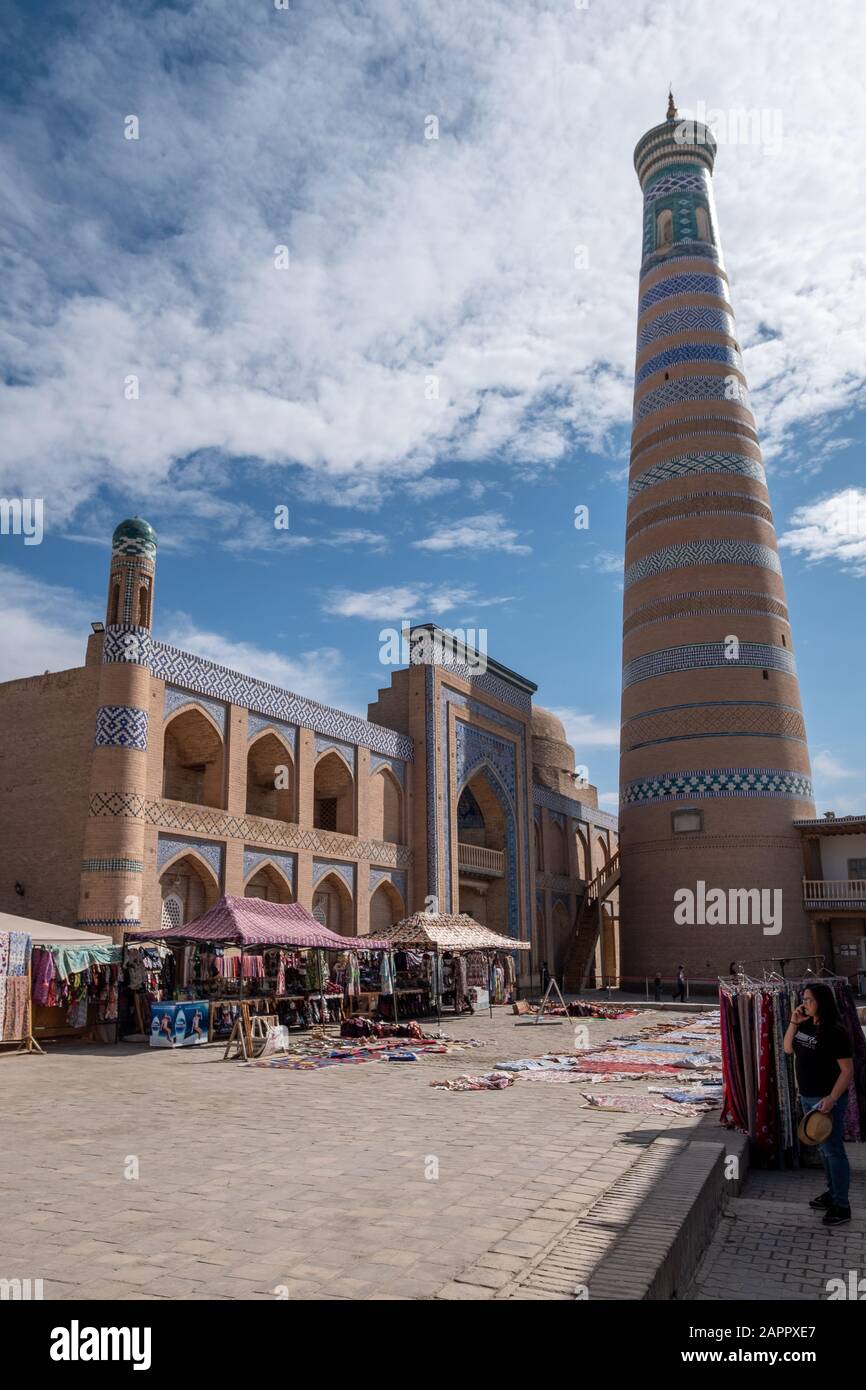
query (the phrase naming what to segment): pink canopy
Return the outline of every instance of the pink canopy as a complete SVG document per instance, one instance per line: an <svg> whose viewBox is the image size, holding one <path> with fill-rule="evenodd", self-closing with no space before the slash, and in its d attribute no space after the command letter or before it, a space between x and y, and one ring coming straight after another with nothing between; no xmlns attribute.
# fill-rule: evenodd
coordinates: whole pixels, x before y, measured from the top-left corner
<svg viewBox="0 0 866 1390"><path fill-rule="evenodd" d="M146 940L203 941L241 946L262 945L287 946L333 950L388 950L390 943L366 937L345 938L335 933L317 921L306 908L297 903L282 904L261 899L223 895L215 905L195 921L178 928L169 928L147 933Z"/></svg>

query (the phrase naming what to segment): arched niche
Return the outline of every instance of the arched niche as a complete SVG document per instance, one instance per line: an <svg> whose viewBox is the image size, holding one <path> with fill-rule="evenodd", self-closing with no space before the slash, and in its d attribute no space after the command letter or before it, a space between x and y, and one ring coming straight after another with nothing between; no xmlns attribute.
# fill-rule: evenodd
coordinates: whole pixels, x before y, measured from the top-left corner
<svg viewBox="0 0 866 1390"><path fill-rule="evenodd" d="M405 908L399 893L390 881L384 879L376 888L370 898L369 921L370 919L369 934L374 938L385 933L406 915Z"/></svg>
<svg viewBox="0 0 866 1390"><path fill-rule="evenodd" d="M383 766L376 769L370 776L368 805L369 835L371 839L400 844L404 843L403 820L403 794L399 781L388 767Z"/></svg>
<svg viewBox="0 0 866 1390"><path fill-rule="evenodd" d="M331 930L343 936L355 936L354 914L352 897L346 884L341 875L331 872L324 876L313 889L313 914Z"/></svg>
<svg viewBox="0 0 866 1390"><path fill-rule="evenodd" d="M286 822L294 821L294 799L295 781L293 757L287 744L272 731L265 731L250 743L247 754L246 814Z"/></svg>
<svg viewBox="0 0 866 1390"><path fill-rule="evenodd" d="M263 899L270 902L289 903L293 901L291 887L281 872L270 862L265 861L257 866L251 873L244 886L244 897Z"/></svg>
<svg viewBox="0 0 866 1390"><path fill-rule="evenodd" d="M348 835L355 834L354 778L344 759L334 750L329 750L320 757L315 765L314 782L314 827L321 830L329 830Z"/></svg>
<svg viewBox="0 0 866 1390"><path fill-rule="evenodd" d="M195 920L214 905L220 896L220 885L212 869L195 851L189 850L168 863L160 873L161 922L167 926L177 927Z"/></svg>
<svg viewBox="0 0 866 1390"><path fill-rule="evenodd" d="M218 808L224 806L224 743L220 732L214 722L198 707L190 706L180 710L169 719L164 732L163 767L163 796L168 799Z"/></svg>

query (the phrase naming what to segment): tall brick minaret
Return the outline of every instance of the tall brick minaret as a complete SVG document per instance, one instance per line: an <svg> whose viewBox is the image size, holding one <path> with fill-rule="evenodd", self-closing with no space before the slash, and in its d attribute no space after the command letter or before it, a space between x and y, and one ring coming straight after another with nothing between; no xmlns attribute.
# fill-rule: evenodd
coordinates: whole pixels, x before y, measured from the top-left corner
<svg viewBox="0 0 866 1390"><path fill-rule="evenodd" d="M716 142L706 125L679 118L671 96L666 119L640 139L633 158L644 198L633 423L625 557L621 758L621 928L624 977L641 982L659 968L666 977L682 962L693 977L727 973L730 961L809 954L814 948L802 904L802 852L793 819L814 816L808 751L774 524L722 255L712 190ZM674 893L681 888L697 889L700 880L710 889L782 889L782 931L765 931L762 925L679 925L674 918ZM750 911L742 899L737 910L748 922Z"/></svg>
<svg viewBox="0 0 866 1390"><path fill-rule="evenodd" d="M152 526L138 517L121 522L114 530L93 749L88 819L86 824L79 901L78 925L122 939L123 932L140 927L144 861L146 776L150 689L149 655L157 542Z"/></svg>

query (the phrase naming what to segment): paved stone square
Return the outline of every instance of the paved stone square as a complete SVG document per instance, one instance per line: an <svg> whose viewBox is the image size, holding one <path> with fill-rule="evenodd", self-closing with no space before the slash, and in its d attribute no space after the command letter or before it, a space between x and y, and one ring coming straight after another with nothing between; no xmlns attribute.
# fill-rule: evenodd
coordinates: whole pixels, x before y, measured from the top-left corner
<svg viewBox="0 0 866 1390"><path fill-rule="evenodd" d="M631 1115L582 1109L581 1086L522 1082L500 1092L452 1093L430 1089L432 1078L490 1070L496 1061L572 1049L574 1025L586 1025L592 1043L636 1031L658 1018L649 1012L625 1021L571 1019L558 1026L518 1026L509 1008L498 1008L492 1021L485 1015L442 1022L448 1034L482 1039L485 1046L404 1064L379 1061L309 1072L257 1070L222 1062L222 1048L163 1052L125 1043L115 1047L51 1045L48 1056L10 1058L2 1064L4 1217L0 1233L0 1278L42 1278L47 1299L266 1299L280 1289L290 1298L506 1298L523 1276L660 1136L690 1138L700 1122L692 1117Z"/></svg>
<svg viewBox="0 0 866 1390"><path fill-rule="evenodd" d="M826 1187L822 1168L804 1168L791 1172L751 1170L741 1196L728 1203L713 1240L700 1265L688 1297L694 1299L763 1301L768 1300L824 1301L837 1286L828 1281L842 1279L848 1284L850 1271L856 1271L856 1280L866 1280L866 1153L862 1144L847 1145L852 1172L851 1190L852 1222L832 1229L822 1226L821 1213L812 1211L807 1202ZM866 1297L866 1281L859 1294Z"/></svg>

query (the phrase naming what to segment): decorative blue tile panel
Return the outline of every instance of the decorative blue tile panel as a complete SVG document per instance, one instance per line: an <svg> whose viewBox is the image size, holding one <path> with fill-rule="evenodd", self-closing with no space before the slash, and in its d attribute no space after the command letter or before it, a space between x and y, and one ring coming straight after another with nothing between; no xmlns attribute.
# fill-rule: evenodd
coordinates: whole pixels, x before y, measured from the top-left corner
<svg viewBox="0 0 866 1390"><path fill-rule="evenodd" d="M686 454L673 459L655 464L637 476L629 486L628 496L630 501L645 489L678 478L709 474L723 474L752 478L766 487L766 476L762 464L746 455L731 453L708 452Z"/></svg>
<svg viewBox="0 0 866 1390"><path fill-rule="evenodd" d="M625 664L623 668L623 688L656 677L674 673L703 668L743 667L772 669L796 675L795 661L790 651L773 645L745 642L740 643L737 660L726 657L726 645L723 641L679 646L645 654Z"/></svg>
<svg viewBox="0 0 866 1390"><path fill-rule="evenodd" d="M535 784L533 788L533 800L536 805L559 811L566 816L600 828L616 830L618 823L616 816L589 806L577 800L573 800L542 786Z"/></svg>
<svg viewBox="0 0 866 1390"><path fill-rule="evenodd" d="M708 193L710 186L708 173L702 169L697 169L693 172L689 170L675 173L661 171L644 190L644 205L650 204L658 198L677 192L691 192Z"/></svg>
<svg viewBox="0 0 866 1390"><path fill-rule="evenodd" d="M727 344L694 343L681 345L667 349L648 359L638 371L635 380L635 386L639 385L648 377L656 372L668 367L688 362L716 361L742 370L742 359L740 354Z"/></svg>
<svg viewBox="0 0 866 1390"><path fill-rule="evenodd" d="M488 694L513 707L527 711L531 708L532 693L500 677L490 670L480 671L464 663L451 660L442 660L435 663L438 669L454 674L470 683L472 694ZM425 660L423 651L419 654L413 654L413 665L431 665Z"/></svg>
<svg viewBox="0 0 866 1390"><path fill-rule="evenodd" d="M271 730L281 737L295 756L297 749L297 728L282 721L265 716L250 712L248 716L248 741L265 730Z"/></svg>
<svg viewBox="0 0 866 1390"><path fill-rule="evenodd" d="M98 747L121 747L143 751L147 750L148 722L148 711L137 707L121 706L100 706L97 710L94 744Z"/></svg>
<svg viewBox="0 0 866 1390"><path fill-rule="evenodd" d="M570 910L571 906L571 902L570 895L563 893L554 893L551 897L551 906L553 907L557 904L561 904L565 909Z"/></svg>
<svg viewBox="0 0 866 1390"><path fill-rule="evenodd" d="M513 805L516 793L516 775L513 743L496 737L484 730L458 719L455 724L456 746L456 774L458 786L462 787L471 777L477 767L486 761L491 765L502 782Z"/></svg>
<svg viewBox="0 0 866 1390"><path fill-rule="evenodd" d="M220 885L223 883L223 867L224 843L207 840L195 837L179 837L160 834L158 838L157 851L157 869L161 870L174 857L191 849L196 851L212 869Z"/></svg>
<svg viewBox="0 0 866 1390"><path fill-rule="evenodd" d="M151 666L153 642L148 629L130 624L107 625L104 635L102 653L102 663L107 664L121 662Z"/></svg>
<svg viewBox="0 0 866 1390"><path fill-rule="evenodd" d="M437 769L435 730L435 682L433 666L428 666L425 675L425 727L426 771L427 849L427 892L429 897L438 898L438 869L440 854L440 826L436 785Z"/></svg>
<svg viewBox="0 0 866 1390"><path fill-rule="evenodd" d="M400 784L405 786L405 763L398 759L387 758L380 755L372 755L370 762L370 768L371 774L377 772L380 768L385 767L389 768Z"/></svg>
<svg viewBox="0 0 866 1390"><path fill-rule="evenodd" d="M653 413L677 404L709 400L728 400L731 404L750 409L749 393L740 379L736 378L737 395L731 395L731 386L727 378L722 376L690 376L663 383L651 389L634 404L633 423L638 424Z"/></svg>
<svg viewBox="0 0 866 1390"><path fill-rule="evenodd" d="M356 748L350 744L335 738L317 734L315 740L315 754L317 759L322 755L331 751L337 752L343 759L354 776L356 765Z"/></svg>
<svg viewBox="0 0 866 1390"><path fill-rule="evenodd" d="M294 894L295 888L296 862L297 855L289 854L263 849L252 848L245 846L243 858L243 876L245 882L256 869L265 861L272 863L284 875Z"/></svg>
<svg viewBox="0 0 866 1390"><path fill-rule="evenodd" d="M640 278L641 282L662 263L669 266L672 262L699 259L711 262L720 268L723 268L723 260L720 250L706 242L682 238L677 243L674 252L667 249L653 250L648 254L644 254L640 270Z"/></svg>
<svg viewBox="0 0 866 1390"><path fill-rule="evenodd" d="M688 332L692 333L712 331L735 338L735 324L731 315L720 309L702 306L687 306L661 313L649 320L639 328L637 342L638 351L660 338Z"/></svg>
<svg viewBox="0 0 866 1390"><path fill-rule="evenodd" d="M769 547L758 543L730 540L718 541L695 541L667 547L653 552L626 568L624 584L627 589L637 582L672 569L691 566L731 565L760 567L781 575L781 566L777 553Z"/></svg>
<svg viewBox="0 0 866 1390"><path fill-rule="evenodd" d="M371 868L369 874L369 890L371 895L384 880L391 883L401 897L404 907L407 901L407 875L405 871L385 868Z"/></svg>
<svg viewBox="0 0 866 1390"><path fill-rule="evenodd" d="M692 772L670 772L626 783L623 793L623 805L651 804L676 800L722 797L765 797L813 800L813 787L810 779L801 773L757 768L726 768Z"/></svg>
<svg viewBox="0 0 866 1390"><path fill-rule="evenodd" d="M639 315L643 313L655 304L674 296L690 294L715 296L727 302L728 297L726 281L715 275L695 273L687 273L668 277L646 292L639 302Z"/></svg>
<svg viewBox="0 0 866 1390"><path fill-rule="evenodd" d="M353 897L355 896L355 888L356 866L340 861L313 859L313 884L314 888L328 873L336 873L346 885Z"/></svg>
<svg viewBox="0 0 866 1390"><path fill-rule="evenodd" d="M184 705L196 705L206 711L214 721L225 739L226 732L227 708L225 704L174 687L166 686L164 698L164 720L168 718Z"/></svg>
<svg viewBox="0 0 866 1390"><path fill-rule="evenodd" d="M103 650L103 662L128 661L148 666L154 676L178 687L300 726L352 745L361 745L387 756L411 761L414 755L413 740L408 736L358 717L304 698L286 690L153 640L146 629L127 625L115 625L106 629Z"/></svg>

